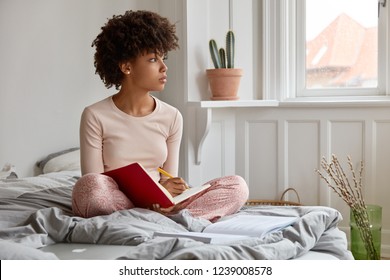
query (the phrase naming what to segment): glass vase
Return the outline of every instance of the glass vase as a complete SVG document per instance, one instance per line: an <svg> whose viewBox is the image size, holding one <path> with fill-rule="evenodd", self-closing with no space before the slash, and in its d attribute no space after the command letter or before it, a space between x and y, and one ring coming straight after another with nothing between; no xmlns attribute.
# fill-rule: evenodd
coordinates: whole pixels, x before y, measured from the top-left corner
<svg viewBox="0 0 390 280"><path fill-rule="evenodd" d="M351 209L350 214L350 231L351 251L353 255L356 260L363 260L380 259L381 249L381 238L382 216L382 207L378 205L367 205L366 211L368 218L368 224L366 228L362 228L361 223L356 223L359 219L358 215L355 210ZM366 230L364 240L362 237L364 230Z"/></svg>

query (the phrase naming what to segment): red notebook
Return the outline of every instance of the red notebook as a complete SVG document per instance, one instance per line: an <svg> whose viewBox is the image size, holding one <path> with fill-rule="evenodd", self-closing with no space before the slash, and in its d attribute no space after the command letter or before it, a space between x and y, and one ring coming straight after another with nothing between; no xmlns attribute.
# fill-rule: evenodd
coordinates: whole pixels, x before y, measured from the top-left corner
<svg viewBox="0 0 390 280"><path fill-rule="evenodd" d="M112 177L116 182L121 190L132 202L136 207L147 208L151 208L153 204L158 204L163 208L170 207L210 187L210 184L197 187L193 187L174 197L160 184L152 179L146 170L138 163L133 163L126 166L105 172L102 174Z"/></svg>

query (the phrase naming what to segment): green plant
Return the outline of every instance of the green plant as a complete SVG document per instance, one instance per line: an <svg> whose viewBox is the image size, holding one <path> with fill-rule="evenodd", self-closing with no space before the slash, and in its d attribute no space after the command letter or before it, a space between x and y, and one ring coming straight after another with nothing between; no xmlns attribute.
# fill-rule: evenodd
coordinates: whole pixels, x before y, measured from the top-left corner
<svg viewBox="0 0 390 280"><path fill-rule="evenodd" d="M224 48L222 48L218 49L216 41L212 38L209 42L209 47L212 60L215 68L234 68L235 46L235 36L233 31L229 30L226 35L226 52Z"/></svg>

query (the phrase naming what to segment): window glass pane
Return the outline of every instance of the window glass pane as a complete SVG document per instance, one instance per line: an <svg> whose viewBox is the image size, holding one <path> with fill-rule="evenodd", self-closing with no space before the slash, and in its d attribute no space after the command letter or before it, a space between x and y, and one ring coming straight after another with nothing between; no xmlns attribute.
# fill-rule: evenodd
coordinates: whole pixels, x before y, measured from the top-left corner
<svg viewBox="0 0 390 280"><path fill-rule="evenodd" d="M376 88L378 84L378 9L377 0L329 0L325 1L313 0L306 0L306 89L343 88Z"/></svg>

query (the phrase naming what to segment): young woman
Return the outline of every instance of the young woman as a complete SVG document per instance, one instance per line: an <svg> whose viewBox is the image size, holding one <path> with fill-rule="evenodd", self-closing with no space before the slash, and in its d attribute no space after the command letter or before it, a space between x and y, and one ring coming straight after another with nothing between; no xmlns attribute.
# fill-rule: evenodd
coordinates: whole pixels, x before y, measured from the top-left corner
<svg viewBox="0 0 390 280"><path fill-rule="evenodd" d="M149 93L162 91L167 81L167 67L164 61L168 52L178 48L178 39L175 33L175 26L166 19L155 13L147 11L127 11L124 15L114 16L103 26L101 32L93 42L92 46L96 48L94 65L98 74L107 88L114 86L118 89L117 93L85 108L81 116L80 129L80 144L82 176L74 187L72 205L75 214L84 217L109 214L115 211L134 207L131 201L118 188L117 184L109 177L100 173L124 166L134 162L139 162L145 167L155 181L159 182L174 196L183 192L186 188L186 182L180 177L171 178L161 175L158 171L159 167L176 176L178 175L179 155L183 121L182 116L178 110L154 97ZM244 204L248 197L248 188L244 180L238 176L228 176L208 182L213 186L199 194L173 207L164 209L154 206L154 210L165 214L174 213L187 208L193 216L200 217L214 221L222 216L234 213Z"/></svg>

